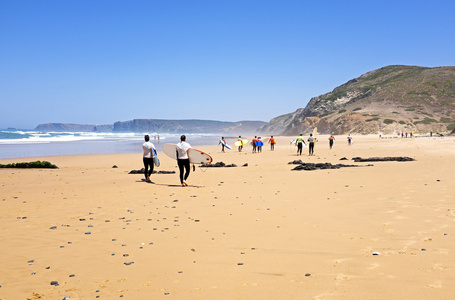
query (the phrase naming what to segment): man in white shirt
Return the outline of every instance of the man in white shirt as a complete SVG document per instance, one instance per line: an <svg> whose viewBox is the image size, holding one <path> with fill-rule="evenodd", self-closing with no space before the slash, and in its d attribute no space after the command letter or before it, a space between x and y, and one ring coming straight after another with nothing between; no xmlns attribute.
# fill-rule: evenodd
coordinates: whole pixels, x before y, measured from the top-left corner
<svg viewBox="0 0 455 300"><path fill-rule="evenodd" d="M186 136L182 135L180 139L182 140L176 145L177 156L177 160L180 173L179 177L180 175L181 186L188 186L187 182L186 184L186 179L187 179L190 173L190 161L188 155L188 151L191 147L192 148L190 144L186 142Z"/></svg>
<svg viewBox="0 0 455 300"><path fill-rule="evenodd" d="M147 182L151 182L150 177L153 171L154 167L153 157L154 157L153 151L155 148L154 144L149 141L150 139L149 135L145 135L144 137L145 141L142 146L143 150L144 175L145 175L146 181Z"/></svg>
<svg viewBox="0 0 455 300"><path fill-rule="evenodd" d="M314 144L315 140L317 140L311 133L308 139L309 145L309 155L312 156L314 155Z"/></svg>

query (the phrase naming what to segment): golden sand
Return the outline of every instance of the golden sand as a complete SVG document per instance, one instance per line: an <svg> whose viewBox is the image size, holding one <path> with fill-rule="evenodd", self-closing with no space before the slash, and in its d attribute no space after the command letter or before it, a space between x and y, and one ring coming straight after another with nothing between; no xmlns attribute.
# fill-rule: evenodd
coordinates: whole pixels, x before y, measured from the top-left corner
<svg viewBox="0 0 455 300"><path fill-rule="evenodd" d="M296 156L294 147L289 144L290 138L280 137L273 153L266 144L262 153L252 153L248 146L241 154L234 149L222 154L216 146L198 147L213 156L215 162L234 163L239 167L198 169L187 179L191 187L180 188L178 174L152 176L152 185L143 181L143 175L130 175L128 171L142 168L140 145L136 154L61 156L42 158L1 160L0 163L37 160L47 160L59 166L58 170L0 169L0 299L85 299L186 299L452 299L455 294L455 138L380 139L376 136L354 137L354 145L348 146L345 137L338 137L332 150L328 147L328 136L320 136L315 148L315 156ZM311 162L358 164L366 167L308 171L291 171L295 166L287 163L296 159ZM350 158L357 157L409 156L417 160L413 162L354 163ZM175 161L161 154L161 170L178 172ZM57 281L59 286L51 285L51 281Z"/></svg>

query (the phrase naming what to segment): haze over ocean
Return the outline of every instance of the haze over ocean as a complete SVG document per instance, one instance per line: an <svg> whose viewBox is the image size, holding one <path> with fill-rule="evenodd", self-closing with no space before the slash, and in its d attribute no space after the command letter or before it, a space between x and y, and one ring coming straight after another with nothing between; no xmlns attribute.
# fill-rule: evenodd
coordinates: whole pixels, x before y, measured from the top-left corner
<svg viewBox="0 0 455 300"><path fill-rule="evenodd" d="M0 0L0 67L0 93L1 109L0 128L34 129L40 123L106 124L139 118L154 119L204 119L226 121L255 120L269 121L273 117L291 112L306 105L310 98L330 91L335 87L366 72L392 64L416 65L430 67L455 65L453 32L455 27L455 3L449 0L423 1L261 1L202 1L110 1Z"/></svg>

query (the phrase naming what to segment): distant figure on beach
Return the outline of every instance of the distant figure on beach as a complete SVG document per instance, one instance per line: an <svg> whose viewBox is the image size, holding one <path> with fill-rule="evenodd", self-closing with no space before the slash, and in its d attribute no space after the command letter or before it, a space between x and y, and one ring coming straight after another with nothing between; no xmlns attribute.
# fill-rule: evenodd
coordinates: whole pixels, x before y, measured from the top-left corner
<svg viewBox="0 0 455 300"><path fill-rule="evenodd" d="M243 148L243 145L242 138L243 137L239 136L238 140L240 143L240 145L238 147L238 151L241 152Z"/></svg>
<svg viewBox="0 0 455 300"><path fill-rule="evenodd" d="M335 139L333 135L332 134L329 138L329 146L331 150L333 146L333 144Z"/></svg>
<svg viewBox="0 0 455 300"><path fill-rule="evenodd" d="M257 150L257 144L258 140L257 136L254 136L253 140L252 138L252 147L253 145L252 153L255 153Z"/></svg>
<svg viewBox="0 0 455 300"><path fill-rule="evenodd" d="M352 138L349 134L347 138L348 144L349 146L352 145Z"/></svg>
<svg viewBox="0 0 455 300"><path fill-rule="evenodd" d="M151 182L150 177L153 172L154 167L153 156L154 158L153 149L156 149L155 148L154 144L150 142L150 138L148 134L144 136L145 141L142 146L143 150L143 155L144 173L146 181L147 182Z"/></svg>
<svg viewBox="0 0 455 300"><path fill-rule="evenodd" d="M311 133L308 139L309 145L309 156L313 156L314 154L314 144L316 140L317 142L317 140L313 135L312 133Z"/></svg>
<svg viewBox="0 0 455 300"><path fill-rule="evenodd" d="M271 151L274 151L274 147L276 143L276 142L273 136L271 136L271 139L270 137L269 142L271 147Z"/></svg>
<svg viewBox="0 0 455 300"><path fill-rule="evenodd" d="M182 135L178 144L176 144L177 158L178 165L180 174L179 175L182 188L184 186L189 186L186 182L187 179L190 173L190 161L188 155L188 151L191 147L192 148L190 144L186 142L186 136Z"/></svg>
<svg viewBox="0 0 455 300"><path fill-rule="evenodd" d="M262 143L261 138L262 137L258 137L257 140L257 152L260 152L258 153L262 152L263 141Z"/></svg>
<svg viewBox="0 0 455 300"><path fill-rule="evenodd" d="M226 142L224 138L225 137L221 137L221 138L218 145L221 144L222 146L222 150L223 154L225 152L225 148Z"/></svg>
<svg viewBox="0 0 455 300"><path fill-rule="evenodd" d="M303 144L305 144L306 145L304 141L303 134L300 134L300 136L296 138L297 151L297 155L300 156L302 155Z"/></svg>

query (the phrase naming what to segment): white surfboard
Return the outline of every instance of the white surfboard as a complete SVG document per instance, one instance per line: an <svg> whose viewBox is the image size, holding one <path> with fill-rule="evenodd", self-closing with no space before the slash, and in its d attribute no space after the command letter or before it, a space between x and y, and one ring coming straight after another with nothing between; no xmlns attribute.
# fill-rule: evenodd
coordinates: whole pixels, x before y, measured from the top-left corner
<svg viewBox="0 0 455 300"><path fill-rule="evenodd" d="M297 145L297 139L293 139L292 141L291 139L291 144L295 145L296 147ZM305 143L301 143L303 144L303 147L307 147L309 146Z"/></svg>
<svg viewBox="0 0 455 300"><path fill-rule="evenodd" d="M226 147L226 148L230 150L231 148L231 146L227 144L227 143L222 140L219 141Z"/></svg>
<svg viewBox="0 0 455 300"><path fill-rule="evenodd" d="M207 164L212 162L213 161L212 157L208 154L202 151L192 148L191 147L188 151L188 155L190 162L190 163L197 164ZM175 144L164 144L162 147L163 153L164 153L168 156L174 159L177 159L176 146Z"/></svg>

